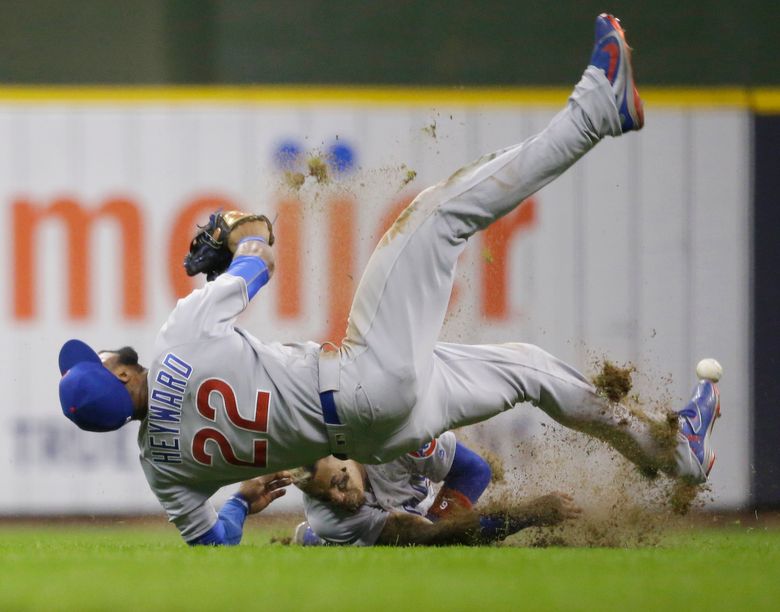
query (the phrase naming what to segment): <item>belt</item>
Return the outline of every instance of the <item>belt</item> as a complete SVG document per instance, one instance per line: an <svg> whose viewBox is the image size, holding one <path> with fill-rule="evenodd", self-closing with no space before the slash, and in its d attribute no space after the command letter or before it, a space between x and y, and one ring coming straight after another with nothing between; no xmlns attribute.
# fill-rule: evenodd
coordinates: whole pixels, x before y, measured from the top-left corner
<svg viewBox="0 0 780 612"><path fill-rule="evenodd" d="M342 430L346 428L341 422L338 416L335 403L333 391L325 391L319 393L323 419L327 431L332 455L338 459L343 460L349 459L347 455L343 450L348 446L348 441L346 433Z"/></svg>
<svg viewBox="0 0 780 612"><path fill-rule="evenodd" d="M331 452L337 459L346 460L349 454L353 451L351 430L349 426L342 424L337 412L334 395L334 391L338 391L340 386L340 355L335 346L329 343L325 343L321 347L318 366L319 374L319 394L323 420L327 433Z"/></svg>
<svg viewBox="0 0 780 612"><path fill-rule="evenodd" d="M324 421L326 425L341 425L341 422L338 416L335 403L333 390L320 392L320 399Z"/></svg>

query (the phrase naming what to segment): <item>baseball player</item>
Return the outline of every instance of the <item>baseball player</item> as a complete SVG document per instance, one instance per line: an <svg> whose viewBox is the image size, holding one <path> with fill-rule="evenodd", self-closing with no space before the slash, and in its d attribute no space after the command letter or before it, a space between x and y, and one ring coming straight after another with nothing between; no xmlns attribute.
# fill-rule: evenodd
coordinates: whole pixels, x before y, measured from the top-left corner
<svg viewBox="0 0 780 612"><path fill-rule="evenodd" d="M234 325L236 318L274 274L273 229L266 218L233 211L216 215L193 242L186 266L190 273L205 272L212 281L178 302L157 336L150 366L122 363L113 352L99 356L80 340L68 341L60 351L60 401L64 414L84 430L107 431L138 419L142 467L150 486L187 543L227 543L225 525L208 500L222 486L316 461L331 453L367 464L386 463L451 429L481 421L521 403L532 403L562 424L603 439L642 468L702 483L715 461L709 438L719 407L717 387L710 381L700 381L691 404L679 413L679 426L670 445L655 434L653 424L638 418L617 418L613 407L582 374L534 345L524 344L465 345L438 342L453 283L456 262L471 237L558 176L603 139L643 127L642 104L633 82L629 48L618 19L604 13L596 19L596 40L590 61L566 106L541 133L523 142L483 157L421 193L400 215L375 248L356 291L345 337L337 349L311 342L294 344L264 343Z"/></svg>
<svg viewBox="0 0 780 612"><path fill-rule="evenodd" d="M556 524L568 518L575 518L581 511L565 493L552 493L523 504L480 515L473 508L491 480L491 469L486 461L457 440L452 432L446 432L415 452L406 454L386 464L363 465L351 460L342 461L332 456L319 460L311 467L292 471L294 483L304 492L304 509L307 520L296 527L294 541L301 545L346 544L360 546L383 545L418 545L483 544L502 539L526 527ZM437 496L432 483L443 483Z"/></svg>

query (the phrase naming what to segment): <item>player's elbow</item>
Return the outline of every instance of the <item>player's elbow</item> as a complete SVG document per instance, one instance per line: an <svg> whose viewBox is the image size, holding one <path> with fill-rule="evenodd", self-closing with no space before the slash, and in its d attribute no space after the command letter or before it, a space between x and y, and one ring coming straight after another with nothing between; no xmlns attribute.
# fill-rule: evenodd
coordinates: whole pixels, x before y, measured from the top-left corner
<svg viewBox="0 0 780 612"><path fill-rule="evenodd" d="M444 480L445 486L458 492L468 498L472 505L476 503L491 481L493 476L490 464L484 458L461 443L457 441L455 452L450 470Z"/></svg>

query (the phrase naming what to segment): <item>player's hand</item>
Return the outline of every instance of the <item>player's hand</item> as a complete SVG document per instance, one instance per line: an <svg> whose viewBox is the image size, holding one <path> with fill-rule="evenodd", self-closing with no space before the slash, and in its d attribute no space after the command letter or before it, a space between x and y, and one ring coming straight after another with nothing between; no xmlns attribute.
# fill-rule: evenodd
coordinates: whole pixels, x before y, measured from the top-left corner
<svg viewBox="0 0 780 612"><path fill-rule="evenodd" d="M275 257L271 246L274 242L272 224L264 215L257 220L243 222L232 228L227 238L226 245L229 251L235 256L253 256L261 258L268 268L269 278L273 275L275 268ZM252 240L238 246L243 237L258 236L266 239L266 243ZM244 214L237 211L228 211L226 219L231 220L233 216Z"/></svg>
<svg viewBox="0 0 780 612"><path fill-rule="evenodd" d="M231 253L235 254L241 239L251 236L259 236L265 238L269 245L273 243L272 237L272 227L270 222L264 215L261 219L248 221L237 224L231 229L227 239L227 246ZM242 215L246 214L239 211L229 211L223 214L227 222L232 223L234 218L240 219Z"/></svg>
<svg viewBox="0 0 780 612"><path fill-rule="evenodd" d="M259 512L266 508L271 502L286 494L285 487L291 484L290 474L286 471L262 476L245 481L241 483L238 493L249 503L249 513L251 514Z"/></svg>
<svg viewBox="0 0 780 612"><path fill-rule="evenodd" d="M204 273L210 282L227 270L236 254L255 256L262 258L272 274L273 262L271 247L274 243L273 223L264 215L250 214L235 210L222 212L218 210L210 215L208 223L199 227L199 231L190 244L189 250L184 260L184 266L189 277ZM265 242L249 241L239 247L238 244L244 237L255 236L262 238Z"/></svg>
<svg viewBox="0 0 780 612"><path fill-rule="evenodd" d="M571 495L561 492L554 492L535 499L528 504L529 518L532 518L534 525L541 526L557 525L565 520L579 517L583 511L575 502Z"/></svg>

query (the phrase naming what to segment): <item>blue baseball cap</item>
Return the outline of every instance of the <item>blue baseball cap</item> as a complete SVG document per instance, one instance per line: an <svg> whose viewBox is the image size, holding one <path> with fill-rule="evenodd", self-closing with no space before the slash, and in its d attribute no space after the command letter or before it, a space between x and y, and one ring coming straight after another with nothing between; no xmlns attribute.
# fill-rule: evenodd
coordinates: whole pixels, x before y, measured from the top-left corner
<svg viewBox="0 0 780 612"><path fill-rule="evenodd" d="M112 431L120 428L131 419L134 407L129 393L125 386L114 374L104 367L97 353L85 343L75 338L66 342L62 347L59 354L59 368L62 375L59 385L59 395L63 414L83 430L98 432Z"/></svg>

